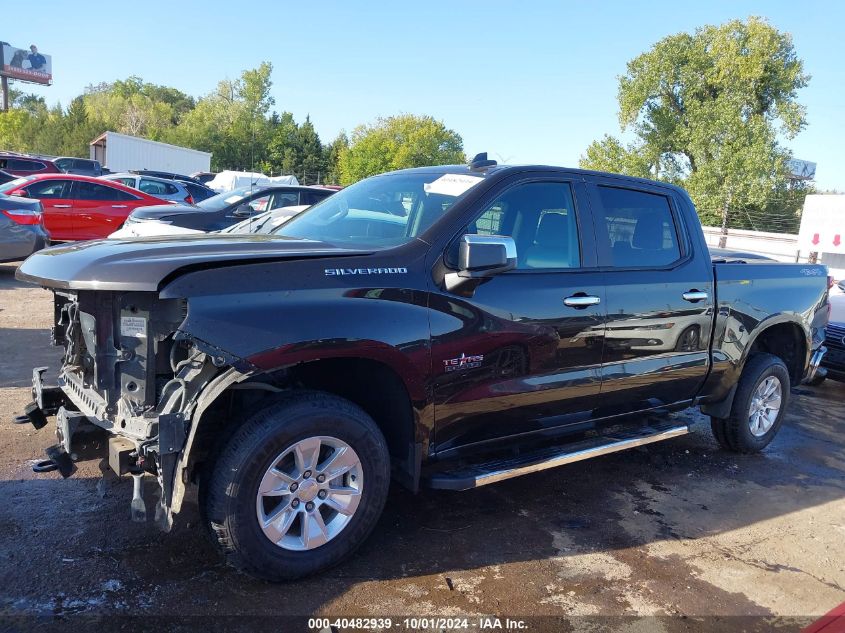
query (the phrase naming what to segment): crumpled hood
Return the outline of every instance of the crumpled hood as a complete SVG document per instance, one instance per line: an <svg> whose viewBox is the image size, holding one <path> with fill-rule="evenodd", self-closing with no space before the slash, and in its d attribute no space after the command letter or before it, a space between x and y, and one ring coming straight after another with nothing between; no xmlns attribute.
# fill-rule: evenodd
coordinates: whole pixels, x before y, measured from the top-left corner
<svg viewBox="0 0 845 633"><path fill-rule="evenodd" d="M320 242L269 235L235 234L228 235L202 234L194 236L166 236L137 239L114 239L75 243L45 249L30 256L15 273L18 279L51 288L136 291L157 291L162 280L181 268L206 264L217 265L304 258L366 255L370 252L340 248Z"/></svg>

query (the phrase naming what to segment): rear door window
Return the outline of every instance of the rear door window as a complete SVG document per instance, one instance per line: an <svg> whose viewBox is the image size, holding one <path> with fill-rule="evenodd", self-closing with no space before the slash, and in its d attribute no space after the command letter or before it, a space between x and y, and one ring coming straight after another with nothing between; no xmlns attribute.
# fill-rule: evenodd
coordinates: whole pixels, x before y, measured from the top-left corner
<svg viewBox="0 0 845 633"><path fill-rule="evenodd" d="M180 184L182 184L195 201L203 200L207 196L207 192L201 187L192 183L184 182Z"/></svg>
<svg viewBox="0 0 845 633"><path fill-rule="evenodd" d="M602 208L596 215L597 231L600 239L603 231L611 254L610 265L621 268L642 267L660 267L669 265L681 259L681 252L676 225L668 197L660 194L617 187L597 186Z"/></svg>
<svg viewBox="0 0 845 633"><path fill-rule="evenodd" d="M94 201L126 201L138 199L128 193L112 187L78 180L75 184L73 197L74 199Z"/></svg>
<svg viewBox="0 0 845 633"><path fill-rule="evenodd" d="M299 193L295 192L278 192L273 195L273 199L269 210L285 207L299 205Z"/></svg>
<svg viewBox="0 0 845 633"><path fill-rule="evenodd" d="M153 196L160 195L172 195L178 193L178 189L172 184L146 179L141 179L138 189L143 192Z"/></svg>
<svg viewBox="0 0 845 633"><path fill-rule="evenodd" d="M312 205L326 198L333 193L329 191L325 192L311 191L307 191L302 194L300 204L307 205Z"/></svg>
<svg viewBox="0 0 845 633"><path fill-rule="evenodd" d="M69 197L69 181L63 180L43 180L32 184L25 188L28 197L40 199L60 199Z"/></svg>
<svg viewBox="0 0 845 633"><path fill-rule="evenodd" d="M46 167L45 163L39 161L19 159L8 159L6 168L15 171L28 171L35 172L44 170Z"/></svg>

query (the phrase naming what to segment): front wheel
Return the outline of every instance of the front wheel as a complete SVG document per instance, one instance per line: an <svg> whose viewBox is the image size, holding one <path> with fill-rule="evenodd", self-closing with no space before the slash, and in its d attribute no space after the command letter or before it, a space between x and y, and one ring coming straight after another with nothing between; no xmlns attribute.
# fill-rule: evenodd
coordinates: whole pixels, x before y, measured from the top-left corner
<svg viewBox="0 0 845 633"><path fill-rule="evenodd" d="M256 577L273 581L293 579L326 569L347 557L364 541L376 524L386 500L390 476L388 451L382 434L372 419L356 405L339 397L320 392L294 392L277 399L249 418L224 446L213 469L205 496L207 517L218 544L230 564Z"/></svg>
<svg viewBox="0 0 845 633"><path fill-rule="evenodd" d="M676 351L687 352L698 351L700 347L700 330L699 326L690 326L681 333L676 344Z"/></svg>
<svg viewBox="0 0 845 633"><path fill-rule="evenodd" d="M759 452L771 442L782 425L791 385L788 370L781 359L771 354L759 353L749 358L740 378L729 418L711 418L711 428L718 443L725 449L741 453L752 453Z"/></svg>

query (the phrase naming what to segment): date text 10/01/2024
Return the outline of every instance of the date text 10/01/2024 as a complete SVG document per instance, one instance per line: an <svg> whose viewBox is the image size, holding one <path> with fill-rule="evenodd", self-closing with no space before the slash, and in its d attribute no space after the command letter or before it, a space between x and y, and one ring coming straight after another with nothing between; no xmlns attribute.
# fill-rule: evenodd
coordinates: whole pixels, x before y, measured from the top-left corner
<svg viewBox="0 0 845 633"><path fill-rule="evenodd" d="M468 630L472 629L481 630L525 630L529 627L524 620L486 616L475 618L409 617L400 619L386 618L311 618L308 622L308 628L313 631L336 630L388 630L392 628L415 630Z"/></svg>

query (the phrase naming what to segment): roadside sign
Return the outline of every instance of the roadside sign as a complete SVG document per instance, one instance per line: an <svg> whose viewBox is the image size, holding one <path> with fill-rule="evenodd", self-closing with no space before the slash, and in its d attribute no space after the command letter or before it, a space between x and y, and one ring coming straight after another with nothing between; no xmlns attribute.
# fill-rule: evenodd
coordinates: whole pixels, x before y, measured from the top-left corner
<svg viewBox="0 0 845 633"><path fill-rule="evenodd" d="M807 195L805 201L798 238L798 247L802 251L825 253L845 253L845 195Z"/></svg>

